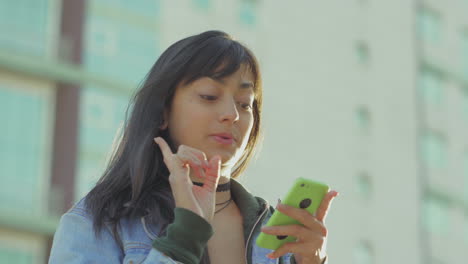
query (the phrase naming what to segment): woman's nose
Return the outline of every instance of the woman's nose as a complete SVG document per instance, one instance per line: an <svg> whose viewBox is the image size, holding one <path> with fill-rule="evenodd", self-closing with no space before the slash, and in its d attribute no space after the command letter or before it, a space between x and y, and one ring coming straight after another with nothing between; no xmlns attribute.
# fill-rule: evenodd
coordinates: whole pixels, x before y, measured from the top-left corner
<svg viewBox="0 0 468 264"><path fill-rule="evenodd" d="M220 118L222 122L226 121L231 122L235 122L239 120L239 112L237 108L237 104L235 100L231 99L227 100L226 100L222 108Z"/></svg>

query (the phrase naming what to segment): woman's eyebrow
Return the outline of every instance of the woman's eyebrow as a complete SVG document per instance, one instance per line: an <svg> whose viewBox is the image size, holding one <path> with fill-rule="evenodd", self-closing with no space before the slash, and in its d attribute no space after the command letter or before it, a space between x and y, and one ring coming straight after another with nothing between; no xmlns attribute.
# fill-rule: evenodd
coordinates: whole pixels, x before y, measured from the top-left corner
<svg viewBox="0 0 468 264"><path fill-rule="evenodd" d="M254 85L252 81L242 81L239 86L239 88L243 89L247 89L249 88L254 89ZM226 85L226 83L223 79L214 77L207 77L223 85Z"/></svg>

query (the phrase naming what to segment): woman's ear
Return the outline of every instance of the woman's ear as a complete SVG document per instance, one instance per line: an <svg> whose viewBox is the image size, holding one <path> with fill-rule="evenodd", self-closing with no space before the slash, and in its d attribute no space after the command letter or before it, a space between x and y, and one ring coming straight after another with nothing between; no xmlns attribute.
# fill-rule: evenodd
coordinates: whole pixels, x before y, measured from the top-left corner
<svg viewBox="0 0 468 264"><path fill-rule="evenodd" d="M162 130L166 130L168 126L168 115L167 110L164 110L163 115L163 121L161 126L159 126L159 129Z"/></svg>

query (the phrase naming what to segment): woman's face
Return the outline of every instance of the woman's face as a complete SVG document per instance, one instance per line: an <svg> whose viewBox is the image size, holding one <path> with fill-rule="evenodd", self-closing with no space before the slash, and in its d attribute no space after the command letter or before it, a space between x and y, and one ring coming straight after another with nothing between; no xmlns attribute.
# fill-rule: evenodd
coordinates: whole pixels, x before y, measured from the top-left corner
<svg viewBox="0 0 468 264"><path fill-rule="evenodd" d="M171 108L167 116L167 125L171 139L177 148L181 144L203 151L206 155L208 160L215 155L220 155L222 159L222 166L232 168L241 156L248 142L249 136L254 122L252 105L254 100L254 81L253 74L242 65L238 71L227 77L217 80L207 77L201 78L187 85L179 85L176 89Z"/></svg>

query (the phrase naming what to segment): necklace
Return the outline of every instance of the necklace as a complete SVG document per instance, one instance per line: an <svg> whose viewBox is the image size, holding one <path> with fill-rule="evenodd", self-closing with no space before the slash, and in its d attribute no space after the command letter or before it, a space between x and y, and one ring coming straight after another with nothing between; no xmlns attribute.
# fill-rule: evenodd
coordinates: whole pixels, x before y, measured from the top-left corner
<svg viewBox="0 0 468 264"><path fill-rule="evenodd" d="M227 183L219 184L218 185L216 189L216 192L225 192L230 190L230 187L231 183L229 180ZM215 214L221 211L227 207L229 206L229 205L232 201L232 196L229 200L219 203L215 204L218 205L225 205L219 209L215 211ZM203 186L203 183L197 182L193 182L193 184L199 186Z"/></svg>
<svg viewBox="0 0 468 264"><path fill-rule="evenodd" d="M229 180L227 183L219 184L217 187L216 192L225 192L230 190L230 187L231 183ZM193 184L199 186L203 186L203 183L197 182L193 182Z"/></svg>
<svg viewBox="0 0 468 264"><path fill-rule="evenodd" d="M223 207L215 211L215 214L221 211L227 207L232 202L232 198L230 198L230 199L224 202L217 204L216 205L226 204L223 206Z"/></svg>
<svg viewBox="0 0 468 264"><path fill-rule="evenodd" d="M220 203L216 203L216 205L223 205L227 203L231 203L229 202L233 199L231 198L225 201Z"/></svg>

